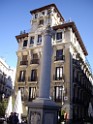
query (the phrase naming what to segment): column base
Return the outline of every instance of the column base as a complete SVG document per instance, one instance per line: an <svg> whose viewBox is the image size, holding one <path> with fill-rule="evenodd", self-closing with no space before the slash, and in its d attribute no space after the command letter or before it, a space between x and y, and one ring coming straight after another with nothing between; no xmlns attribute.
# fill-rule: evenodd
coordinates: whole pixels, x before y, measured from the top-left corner
<svg viewBox="0 0 93 124"><path fill-rule="evenodd" d="M57 124L58 120L58 112L60 108L60 106L56 105L57 104L49 99L38 98L36 99L32 102L28 104L28 124Z"/></svg>

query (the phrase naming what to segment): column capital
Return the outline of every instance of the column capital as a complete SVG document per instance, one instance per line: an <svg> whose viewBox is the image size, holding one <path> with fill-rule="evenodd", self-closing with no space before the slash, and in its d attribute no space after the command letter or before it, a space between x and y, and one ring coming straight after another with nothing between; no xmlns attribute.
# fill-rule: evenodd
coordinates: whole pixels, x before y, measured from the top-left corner
<svg viewBox="0 0 93 124"><path fill-rule="evenodd" d="M52 35L56 32L51 28L53 27L47 26L45 30L42 31L42 34L46 36L47 35L53 36Z"/></svg>

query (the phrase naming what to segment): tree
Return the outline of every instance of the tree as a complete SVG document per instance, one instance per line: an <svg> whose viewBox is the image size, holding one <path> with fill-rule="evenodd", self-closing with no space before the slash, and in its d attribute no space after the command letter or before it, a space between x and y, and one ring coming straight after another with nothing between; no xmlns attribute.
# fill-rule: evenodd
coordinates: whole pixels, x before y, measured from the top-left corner
<svg viewBox="0 0 93 124"><path fill-rule="evenodd" d="M3 116L4 117L5 116L5 112L7 105L7 101L5 100L1 101L0 102L0 117Z"/></svg>

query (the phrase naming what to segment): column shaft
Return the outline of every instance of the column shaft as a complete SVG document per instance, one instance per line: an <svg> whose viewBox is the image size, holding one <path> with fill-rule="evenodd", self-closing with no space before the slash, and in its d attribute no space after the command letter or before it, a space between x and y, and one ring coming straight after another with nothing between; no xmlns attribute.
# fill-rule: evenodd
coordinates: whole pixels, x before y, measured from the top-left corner
<svg viewBox="0 0 93 124"><path fill-rule="evenodd" d="M52 49L51 40L51 34L50 34L47 32L49 31L45 32L44 37L44 41L42 53L41 66L40 80L40 84L39 89L40 87L39 92L39 98L49 98L50 92L50 88L51 74L51 53Z"/></svg>

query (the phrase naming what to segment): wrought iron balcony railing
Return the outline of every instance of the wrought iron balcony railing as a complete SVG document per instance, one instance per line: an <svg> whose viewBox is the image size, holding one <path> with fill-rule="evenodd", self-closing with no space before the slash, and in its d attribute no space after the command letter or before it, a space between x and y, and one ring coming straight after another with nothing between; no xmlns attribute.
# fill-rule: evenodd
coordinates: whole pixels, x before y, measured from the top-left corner
<svg viewBox="0 0 93 124"><path fill-rule="evenodd" d="M53 80L57 80L55 81L60 80L64 80L64 75L57 77L57 75L54 75L53 78Z"/></svg>
<svg viewBox="0 0 93 124"><path fill-rule="evenodd" d="M28 81L31 82L35 82L39 79L37 77L31 78L32 77L28 77Z"/></svg>
<svg viewBox="0 0 93 124"><path fill-rule="evenodd" d="M18 82L25 82L25 78L21 79L19 77Z"/></svg>
<svg viewBox="0 0 93 124"><path fill-rule="evenodd" d="M31 60L30 64L39 64L39 59L37 58L35 58Z"/></svg>
<svg viewBox="0 0 93 124"><path fill-rule="evenodd" d="M28 65L28 61L20 61L20 65Z"/></svg>
<svg viewBox="0 0 93 124"><path fill-rule="evenodd" d="M59 56L55 56L54 58L54 61L64 61L65 60L65 56L63 55Z"/></svg>

